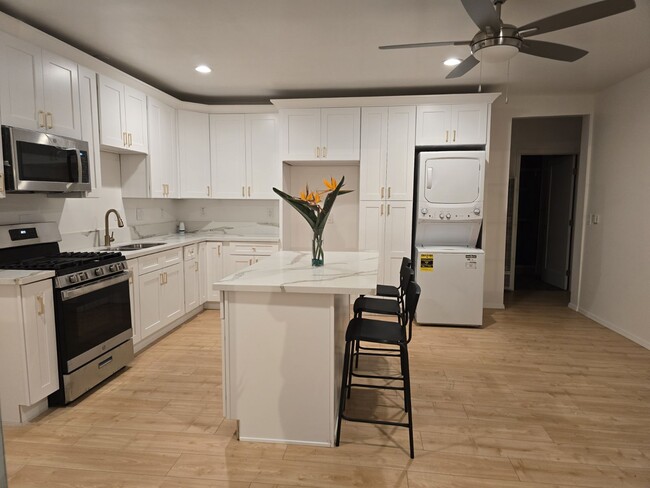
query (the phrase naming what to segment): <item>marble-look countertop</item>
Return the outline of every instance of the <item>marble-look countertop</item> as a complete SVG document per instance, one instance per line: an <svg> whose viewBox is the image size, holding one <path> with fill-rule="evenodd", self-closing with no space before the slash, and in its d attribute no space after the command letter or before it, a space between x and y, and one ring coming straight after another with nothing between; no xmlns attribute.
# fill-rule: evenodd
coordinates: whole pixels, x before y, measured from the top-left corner
<svg viewBox="0 0 650 488"><path fill-rule="evenodd" d="M281 251L251 266L231 275L213 284L214 289L229 291L310 293L345 294L370 294L376 291L378 267L378 252L325 252L325 265L321 267L311 267L311 252Z"/></svg>
<svg viewBox="0 0 650 488"><path fill-rule="evenodd" d="M0 285L23 285L51 278L55 275L55 271L41 270L0 270Z"/></svg>

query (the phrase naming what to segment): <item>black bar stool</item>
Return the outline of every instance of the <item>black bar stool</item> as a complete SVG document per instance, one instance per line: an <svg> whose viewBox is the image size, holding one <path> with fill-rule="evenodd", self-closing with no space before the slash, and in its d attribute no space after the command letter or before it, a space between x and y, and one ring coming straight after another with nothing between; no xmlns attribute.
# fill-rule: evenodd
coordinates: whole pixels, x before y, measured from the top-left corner
<svg viewBox="0 0 650 488"><path fill-rule="evenodd" d="M349 323L346 332L346 341L342 377L336 439L335 445L339 446L342 418L348 421L407 427L409 430L410 457L414 458L413 433L409 365L407 343L407 337L411 336L412 324L420 294L420 286L412 280L406 291L404 314L394 322L389 322L358 317L353 318ZM407 415L407 422L400 422L352 417L345 414L346 399L352 387L397 390L404 391L404 408ZM400 370L400 376L372 375L353 373L351 364L354 344L360 341L388 345L399 346ZM401 386L381 385L358 383L352 383L355 377L360 378L383 379L403 382Z"/></svg>

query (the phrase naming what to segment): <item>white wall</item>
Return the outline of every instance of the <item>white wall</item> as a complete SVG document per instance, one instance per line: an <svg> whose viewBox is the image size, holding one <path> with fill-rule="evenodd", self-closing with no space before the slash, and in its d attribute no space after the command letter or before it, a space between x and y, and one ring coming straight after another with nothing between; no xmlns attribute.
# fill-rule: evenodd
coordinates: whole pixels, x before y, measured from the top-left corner
<svg viewBox="0 0 650 488"><path fill-rule="evenodd" d="M594 97L590 95L568 94L552 96L512 96L506 105L504 97L497 99L492 107L490 143L486 175L484 209L483 249L486 253L486 267L484 287L484 303L487 308L503 308L506 228L508 184L510 160L512 119L520 117L535 117L577 115L589 115L593 113ZM585 160L589 158L588 151L583 151ZM588 136L589 132L585 127L585 132Z"/></svg>
<svg viewBox="0 0 650 488"><path fill-rule="evenodd" d="M650 68L605 90L597 96L594 121L592 154L587 213L600 215L600 223L586 227L584 244L581 293L578 309L588 316L650 349L650 257L648 253L650 238L650 220L648 216L650 189Z"/></svg>

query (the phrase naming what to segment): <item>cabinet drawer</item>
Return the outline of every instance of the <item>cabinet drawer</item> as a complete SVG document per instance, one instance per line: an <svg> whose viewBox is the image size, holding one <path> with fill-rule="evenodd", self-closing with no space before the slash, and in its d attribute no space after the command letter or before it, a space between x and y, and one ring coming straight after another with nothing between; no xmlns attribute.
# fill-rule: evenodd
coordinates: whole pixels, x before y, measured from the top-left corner
<svg viewBox="0 0 650 488"><path fill-rule="evenodd" d="M183 249L184 255L184 260L186 261L191 260L196 258L197 256L198 249L196 244L192 244L194 245L189 245L184 247Z"/></svg>
<svg viewBox="0 0 650 488"><path fill-rule="evenodd" d="M234 255L269 255L274 253L278 251L278 244L256 243L248 243L242 242L240 243L230 243L229 248L229 254Z"/></svg>
<svg viewBox="0 0 650 488"><path fill-rule="evenodd" d="M145 256L138 258L138 262L139 274L142 275L149 272L181 262L182 258L183 249L179 247L179 248Z"/></svg>

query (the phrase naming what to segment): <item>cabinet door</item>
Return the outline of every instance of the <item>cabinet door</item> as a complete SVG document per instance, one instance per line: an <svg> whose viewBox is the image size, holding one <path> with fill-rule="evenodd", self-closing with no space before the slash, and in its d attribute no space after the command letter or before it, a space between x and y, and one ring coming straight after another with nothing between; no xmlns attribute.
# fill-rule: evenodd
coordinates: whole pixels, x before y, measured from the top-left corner
<svg viewBox="0 0 650 488"><path fill-rule="evenodd" d="M383 265L382 257L384 242L385 220L385 215L386 203L383 201L359 201L360 214L359 219L359 251L374 251L380 253L378 276L379 283L383 282Z"/></svg>
<svg viewBox="0 0 650 488"><path fill-rule="evenodd" d="M451 125L452 132L451 135L451 142L455 144L486 144L487 136L487 104L468 104L466 105L455 105L452 110Z"/></svg>
<svg viewBox="0 0 650 488"><path fill-rule="evenodd" d="M29 43L0 32L0 39L2 51L2 75L0 88L2 124L34 130L44 130L45 122L45 115L43 107L43 81L41 49Z"/></svg>
<svg viewBox="0 0 650 488"><path fill-rule="evenodd" d="M431 106L418 106L417 111L417 120L416 145L445 145L451 143L451 133L450 135L452 105L433 105Z"/></svg>
<svg viewBox="0 0 650 488"><path fill-rule="evenodd" d="M128 149L138 152L148 154L147 111L147 102L146 97L143 93L126 85L124 90L125 126L128 133Z"/></svg>
<svg viewBox="0 0 650 488"><path fill-rule="evenodd" d="M207 198L211 197L210 142L209 114L178 110L178 145L180 180L180 198Z"/></svg>
<svg viewBox="0 0 650 488"><path fill-rule="evenodd" d="M226 255L225 260L224 267L226 276L233 274L254 264L255 256L247 255L241 255L238 254L234 255Z"/></svg>
<svg viewBox="0 0 650 488"><path fill-rule="evenodd" d="M409 201L388 201L386 208L386 216L385 233L383 253L380 257L383 262L384 272L383 279L383 283L390 284L397 286L399 282L399 274L402 258L411 256L412 203Z"/></svg>
<svg viewBox="0 0 650 488"><path fill-rule="evenodd" d="M274 114L251 114L246 116L246 139L247 197L262 199L275 199L280 198L272 191L273 187L282 188L282 165L278 153L278 117Z"/></svg>
<svg viewBox="0 0 650 488"><path fill-rule="evenodd" d="M246 198L246 120L244 114L212 114L210 118L210 152L212 176L212 188L216 198Z"/></svg>
<svg viewBox="0 0 650 488"><path fill-rule="evenodd" d="M150 194L152 198L179 198L176 138L177 134L176 127L176 110L159 101L148 97L148 107L147 112L149 133Z"/></svg>
<svg viewBox="0 0 650 488"><path fill-rule="evenodd" d="M99 90L99 96L100 138L100 142L104 149L118 149L122 150L125 146L125 134L126 130L124 116L125 109L124 90L124 85L104 76L99 75L98 80Z"/></svg>
<svg viewBox="0 0 650 488"><path fill-rule="evenodd" d="M388 127L388 107L364 107L362 111L360 161L359 200L379 200L385 198L385 185Z"/></svg>
<svg viewBox="0 0 650 488"><path fill-rule="evenodd" d="M282 136L281 134L281 156L283 160L300 160L305 161L318 159L317 154L317 150L320 146L320 141L321 135L320 130L321 118L320 109L288 109L280 111Z"/></svg>
<svg viewBox="0 0 650 488"><path fill-rule="evenodd" d="M96 72L80 66L79 71L80 124L81 132L81 139L87 142L89 146L89 150L88 154L91 171L91 179L92 189L95 190L101 187L101 159L100 155L98 102Z"/></svg>
<svg viewBox="0 0 650 488"><path fill-rule="evenodd" d="M207 301L216 302L220 301L220 292L217 290L213 290L213 283L220 280L224 275L223 248L221 243L209 242L211 243L207 243Z"/></svg>
<svg viewBox="0 0 650 488"><path fill-rule="evenodd" d="M413 196L415 158L415 107L410 105L405 107L390 107L388 117L388 136L386 182L386 199L391 200L412 200Z"/></svg>
<svg viewBox="0 0 650 488"><path fill-rule="evenodd" d="M184 291L185 303L184 301L185 310L190 311L199 306L199 275L198 262L195 258L184 262Z"/></svg>
<svg viewBox="0 0 650 488"><path fill-rule="evenodd" d="M184 292L183 265L180 263L163 269L164 277L164 283L161 288L161 314L164 325L169 324L184 314Z"/></svg>
<svg viewBox="0 0 650 488"><path fill-rule="evenodd" d="M156 271L139 276L140 321L141 338L143 339L149 336L164 326L161 313L161 291L163 280L163 276L162 271Z"/></svg>
<svg viewBox="0 0 650 488"><path fill-rule="evenodd" d="M44 109L46 113L46 128L48 132L77 139L81 138L78 72L77 64L69 60L43 50L42 57L43 63Z"/></svg>
<svg viewBox="0 0 650 488"><path fill-rule="evenodd" d="M25 338L25 350L27 361L27 370L30 406L59 389L58 370L52 284L50 280L46 280L22 286L21 290Z"/></svg>
<svg viewBox="0 0 650 488"><path fill-rule="evenodd" d="M202 242L198 244L198 254L199 276L198 278L199 282L199 304L204 304L207 300L208 287L207 278L208 273L207 264L207 242Z"/></svg>
<svg viewBox="0 0 650 488"><path fill-rule="evenodd" d="M360 157L360 108L355 107L353 108L335 108L321 109L321 157L330 160L354 160L358 161Z"/></svg>

